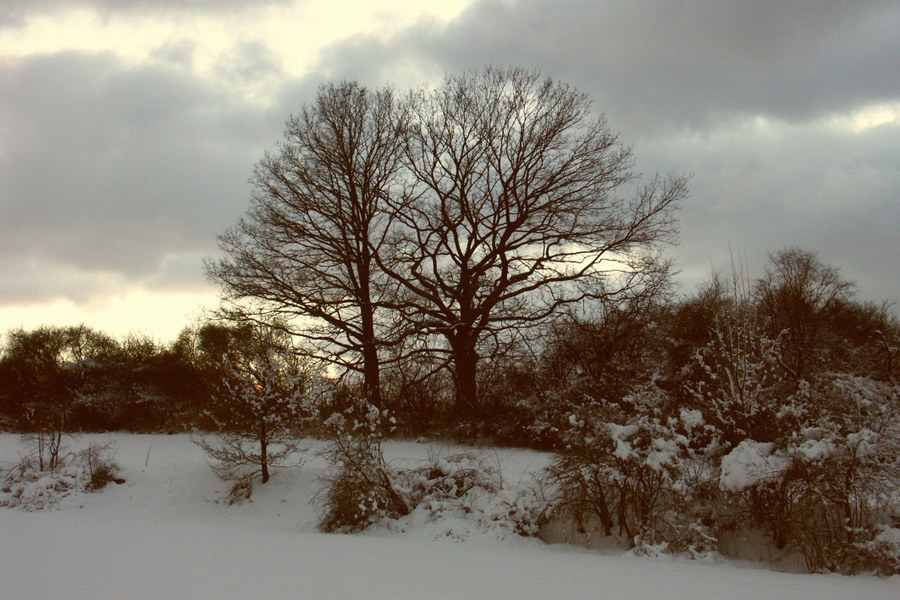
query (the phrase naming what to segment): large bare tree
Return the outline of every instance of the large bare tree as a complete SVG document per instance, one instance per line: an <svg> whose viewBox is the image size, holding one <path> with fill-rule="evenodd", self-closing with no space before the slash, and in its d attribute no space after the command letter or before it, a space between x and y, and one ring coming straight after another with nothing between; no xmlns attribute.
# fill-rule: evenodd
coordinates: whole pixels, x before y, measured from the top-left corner
<svg viewBox="0 0 900 600"><path fill-rule="evenodd" d="M656 259L656 248L675 234L674 208L687 192L685 176L658 177L626 198L616 192L634 179L630 149L622 145L602 117L593 116L589 97L530 70L491 68L446 78L439 88L413 95L408 109L410 121L403 159L417 188L402 207L395 207L395 229L390 252L377 257L382 268L401 286L408 301L402 312L418 331L446 342L433 348L446 352L452 366L458 415L464 418L478 409L477 379L480 343L494 341L519 328L530 327L588 299L626 293L665 269Z"/></svg>
<svg viewBox="0 0 900 600"><path fill-rule="evenodd" d="M322 86L314 102L288 121L283 140L276 153L267 153L254 170L252 204L245 218L218 239L226 258L206 263L209 275L224 291L227 300L266 321L274 317L291 325L291 332L302 336L324 359L363 374L366 398L375 405L380 405L379 350L387 340L382 310L386 282L379 275L375 257L382 249L385 233L390 229L391 213L385 205L397 185L404 129L392 90L371 91L353 82Z"/></svg>

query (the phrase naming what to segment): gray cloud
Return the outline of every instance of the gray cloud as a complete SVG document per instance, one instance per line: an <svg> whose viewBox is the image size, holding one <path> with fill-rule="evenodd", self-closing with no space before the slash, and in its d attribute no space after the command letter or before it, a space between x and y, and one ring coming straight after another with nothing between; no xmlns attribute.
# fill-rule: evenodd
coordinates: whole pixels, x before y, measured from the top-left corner
<svg viewBox="0 0 900 600"><path fill-rule="evenodd" d="M241 86L252 85L282 75L282 69L279 61L266 46L259 42L239 43L223 56L218 59L216 72L224 79Z"/></svg>
<svg viewBox="0 0 900 600"><path fill-rule="evenodd" d="M390 41L358 40L333 48L327 60L331 72L380 72L388 61L395 63L414 57L450 72L498 62L536 67L594 94L605 111L635 132L659 132L667 128L711 128L726 120L761 115L802 122L836 110L847 110L873 102L896 99L900 75L900 3L891 0L847 3L842 1L784 2L779 0L710 2L673 0L637 4L628 0L575 0L560 3L549 0L483 0L472 5L458 20L446 26L427 20Z"/></svg>
<svg viewBox="0 0 900 600"><path fill-rule="evenodd" d="M769 252L795 245L818 250L822 259L843 268L844 275L857 280L862 298L900 300L896 268L900 258L900 137L896 123L856 133L822 126L829 116L845 114L872 104L900 102L900 2L866 2L709 2L674 0L640 4L626 0L520 1L483 0L474 4L448 26L427 19L390 40L355 39L331 47L321 66L323 74L377 81L390 80L393 66L415 64L423 76L499 63L535 67L590 94L626 143L633 143L639 170L692 172L691 196L681 212L682 243L674 250L688 291L714 269L729 268L729 248L759 274ZM758 117L768 118L770 126L759 129L755 124Z"/></svg>
<svg viewBox="0 0 900 600"><path fill-rule="evenodd" d="M691 289L694 284L707 278L711 269L729 269L729 249L747 265L752 274L760 274L767 254L791 245L819 251L822 260L842 268L843 276L857 281L860 297L872 300L900 300L896 269L900 253L900 123L881 125L858 133L813 125L794 127L783 125L765 129L698 137L675 136L636 148L636 153L649 164L693 172L690 198L681 211L681 245L673 251L684 271L681 278Z"/></svg>
<svg viewBox="0 0 900 600"><path fill-rule="evenodd" d="M692 193L681 212L681 245L674 250L687 291L713 268L728 268L729 247L759 273L768 252L795 245L813 249L858 284L862 298L900 300L896 267L900 260L900 124L886 124L856 133L823 125L827 118L879 102L900 102L900 3L824 1L806 3L665 1L641 4L623 0L517 1L481 0L447 25L427 18L386 41L363 37L345 40L328 48L313 73L301 79L285 80L273 49L260 44L235 44L216 65L219 78L268 92L267 106L246 103L225 88L192 77L193 47L189 44L161 46L144 66L129 68L112 55L67 53L0 62L0 141L0 299L23 301L61 296L79 300L103 292L96 287L136 282L164 289L204 286L199 257L216 252L215 236L234 223L247 207L247 178L263 150L275 147L288 115L313 98L318 82L347 77L373 86L392 81L402 91L440 73L498 63L535 67L590 94L626 143L633 143L639 170L693 172ZM202 10L218 2L172 2L165 5ZM60 4L48 1L33 3L42 11ZM757 127L755 117L766 117L768 126Z"/></svg>
<svg viewBox="0 0 900 600"><path fill-rule="evenodd" d="M0 123L4 140L13 140L0 155L0 187L6 191L0 205L0 236L4 261L34 259L91 270L116 272L135 278L154 276L165 257L180 253L206 254L215 250L215 236L244 212L248 191L246 180L262 149L276 136L283 119L232 100L223 90L203 84L176 70L151 65L133 69L125 68L113 56L66 53L32 58L0 66ZM30 288L0 277L0 295L6 298ZM202 277L198 260L197 277Z"/></svg>

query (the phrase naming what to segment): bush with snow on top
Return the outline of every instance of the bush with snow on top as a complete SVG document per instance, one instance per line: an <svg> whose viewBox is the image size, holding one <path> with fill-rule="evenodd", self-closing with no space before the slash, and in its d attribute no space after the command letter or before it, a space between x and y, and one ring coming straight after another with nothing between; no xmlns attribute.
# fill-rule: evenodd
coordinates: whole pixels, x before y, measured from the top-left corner
<svg viewBox="0 0 900 600"><path fill-rule="evenodd" d="M31 511L43 510L55 507L66 498L82 492L98 491L111 482L121 483L125 481L118 476L119 468L110 456L110 446L92 444L86 449L69 457L67 461L58 463L54 469L40 470L40 463L33 455L25 456L8 471L0 489L0 506Z"/></svg>

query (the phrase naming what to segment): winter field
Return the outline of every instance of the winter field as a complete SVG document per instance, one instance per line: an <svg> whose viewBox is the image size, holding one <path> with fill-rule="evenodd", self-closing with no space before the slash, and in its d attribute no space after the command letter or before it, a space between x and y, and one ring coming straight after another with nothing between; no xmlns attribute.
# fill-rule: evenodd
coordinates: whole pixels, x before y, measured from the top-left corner
<svg viewBox="0 0 900 600"><path fill-rule="evenodd" d="M74 450L93 442L112 442L124 482L95 493L78 493L65 497L56 508L34 512L0 508L0 597L14 599L164 599L292 598L338 600L348 598L499 598L720 599L900 599L900 577L791 574L771 571L767 565L735 561L637 557L618 551L592 551L565 545L547 545L537 540L479 533L467 523L407 521L402 532L373 531L358 535L328 535L316 531L316 512L311 500L320 485L316 478L326 464L313 456L299 469L280 469L268 484L255 486L251 501L229 506L223 499L228 486L213 475L200 449L185 435L117 435L82 436L67 443ZM512 488L546 464L549 456L528 450L489 450ZM391 461L417 461L433 453L459 450L408 442L389 442L385 449ZM18 461L23 449L16 435L0 434L0 464L5 470Z"/></svg>

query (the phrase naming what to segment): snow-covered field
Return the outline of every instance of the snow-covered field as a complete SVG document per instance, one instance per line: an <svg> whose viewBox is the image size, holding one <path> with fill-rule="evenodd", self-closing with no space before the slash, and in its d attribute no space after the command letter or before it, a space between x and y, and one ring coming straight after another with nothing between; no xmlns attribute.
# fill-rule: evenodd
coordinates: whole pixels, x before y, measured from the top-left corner
<svg viewBox="0 0 900 600"><path fill-rule="evenodd" d="M403 533L372 532L359 535L329 535L316 532L316 513L309 501L319 486L316 478L325 464L311 458L302 469L282 470L265 486L257 485L251 502L233 506L221 501L228 486L216 479L188 435L89 435L69 442L70 447L85 447L89 441L113 441L125 481L97 493L69 496L56 509L36 512L0 508L0 599L200 599L259 598L272 599L537 598L682 599L900 599L900 577L785 574L747 563L636 557L620 553L599 552L529 540L470 535L463 541L422 523ZM499 462L506 480L514 485L545 464L548 456L526 451L490 451ZM431 451L449 451L420 444L393 442L385 447L389 460L422 459ZM2 434L0 438L0 466L18 461L21 450L17 436Z"/></svg>

